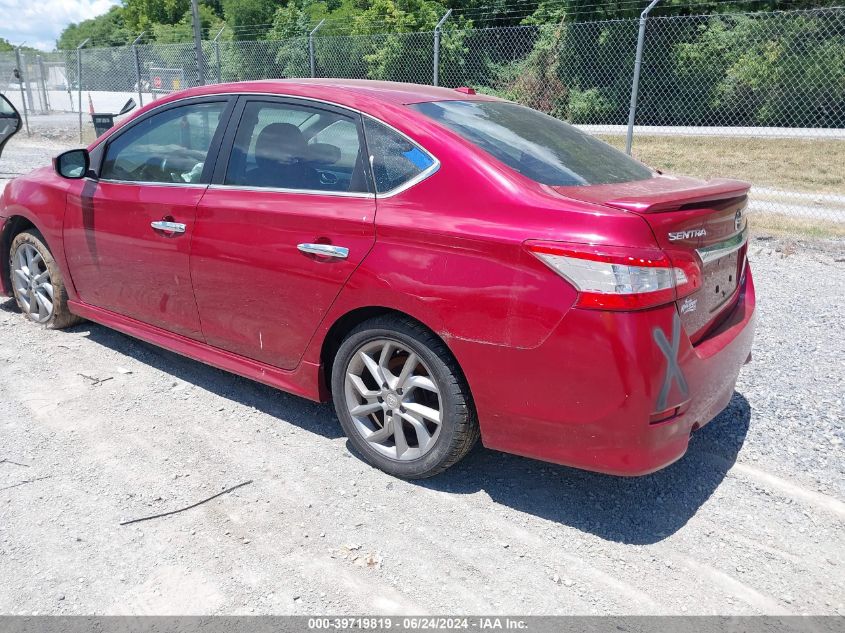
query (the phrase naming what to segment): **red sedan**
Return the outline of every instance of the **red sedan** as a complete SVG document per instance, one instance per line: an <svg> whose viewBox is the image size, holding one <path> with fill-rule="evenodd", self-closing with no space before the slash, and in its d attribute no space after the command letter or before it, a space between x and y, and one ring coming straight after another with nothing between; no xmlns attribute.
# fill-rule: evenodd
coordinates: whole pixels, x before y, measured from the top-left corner
<svg viewBox="0 0 845 633"><path fill-rule="evenodd" d="M537 111L466 89L348 80L282 80L199 87L154 101L83 150L67 151L47 167L10 182L0 202L0 291L13 294L26 318L53 328L71 325L83 317L226 370L314 400L333 399L340 422L356 450L370 463L401 478L430 477L462 459L479 437L490 448L606 473L637 475L659 470L684 455L690 435L727 406L741 366L750 359L756 299L746 253L747 183L662 175L569 125Z"/></svg>

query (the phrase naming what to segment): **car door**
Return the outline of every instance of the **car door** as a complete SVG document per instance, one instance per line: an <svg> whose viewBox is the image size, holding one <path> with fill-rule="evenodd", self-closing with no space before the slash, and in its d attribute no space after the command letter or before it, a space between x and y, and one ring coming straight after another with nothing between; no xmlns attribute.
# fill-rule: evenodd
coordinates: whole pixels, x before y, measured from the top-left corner
<svg viewBox="0 0 845 633"><path fill-rule="evenodd" d="M204 335L208 344L285 369L296 367L312 335L346 280L374 244L375 199L368 170L360 114L319 102L271 97L240 97L226 133L212 183L199 203L191 256L191 272Z"/></svg>
<svg viewBox="0 0 845 633"><path fill-rule="evenodd" d="M64 227L64 241L71 278L82 301L197 340L203 339L190 277L189 254L197 207L213 171L212 165L234 98L219 97L177 102L151 111L107 141L98 166L94 166L98 177L82 180L68 196Z"/></svg>
<svg viewBox="0 0 845 633"><path fill-rule="evenodd" d="M3 149L10 138L20 130L21 126L21 117L17 111L11 103L4 95L0 94L0 156L2 156Z"/></svg>

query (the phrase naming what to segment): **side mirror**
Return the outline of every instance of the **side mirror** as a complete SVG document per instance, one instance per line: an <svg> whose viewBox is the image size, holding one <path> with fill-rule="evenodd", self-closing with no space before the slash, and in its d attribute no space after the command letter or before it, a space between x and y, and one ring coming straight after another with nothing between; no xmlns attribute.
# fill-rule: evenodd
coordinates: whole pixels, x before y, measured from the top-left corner
<svg viewBox="0 0 845 633"><path fill-rule="evenodd" d="M136 107L136 103L134 99L130 98L119 112L117 116L125 115Z"/></svg>
<svg viewBox="0 0 845 633"><path fill-rule="evenodd" d="M0 155L6 142L20 130L22 123L20 115L8 99L4 96L0 94Z"/></svg>
<svg viewBox="0 0 845 633"><path fill-rule="evenodd" d="M63 153L53 159L54 168L59 175L67 179L82 179L87 175L90 167L90 159L87 149L75 149Z"/></svg>

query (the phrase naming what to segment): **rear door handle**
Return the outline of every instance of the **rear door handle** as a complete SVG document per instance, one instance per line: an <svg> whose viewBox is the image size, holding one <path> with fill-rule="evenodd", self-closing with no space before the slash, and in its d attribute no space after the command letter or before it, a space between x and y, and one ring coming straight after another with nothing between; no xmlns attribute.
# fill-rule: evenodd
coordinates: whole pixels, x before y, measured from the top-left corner
<svg viewBox="0 0 845 633"><path fill-rule="evenodd" d="M186 229L186 225L184 223L180 223L162 220L163 221L155 221L151 222L151 226L153 229L171 233L185 233Z"/></svg>
<svg viewBox="0 0 845 633"><path fill-rule="evenodd" d="M304 253L325 257L344 259L348 258L349 249L345 247L336 246L328 244L308 243L302 243L297 246L298 250Z"/></svg>

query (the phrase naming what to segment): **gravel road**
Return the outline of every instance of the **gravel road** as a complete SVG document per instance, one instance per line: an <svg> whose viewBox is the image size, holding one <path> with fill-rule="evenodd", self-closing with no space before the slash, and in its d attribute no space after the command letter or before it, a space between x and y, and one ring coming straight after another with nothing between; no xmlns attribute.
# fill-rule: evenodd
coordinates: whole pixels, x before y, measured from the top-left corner
<svg viewBox="0 0 845 633"><path fill-rule="evenodd" d="M390 478L351 455L332 410L225 373L88 323L59 333L25 322L11 300L0 299L0 602L0 613L28 614L489 613L526 614L845 614L845 341L843 337L845 242L787 242L757 235L750 249L759 295L759 328L752 363L744 369L729 409L694 436L687 456L667 469L645 478L625 479L593 474L476 448L461 464L433 480L411 483ZM125 526L123 521L177 509L250 479L251 484L183 513ZM0 172L7 173L14 150L10 144Z"/></svg>
<svg viewBox="0 0 845 633"><path fill-rule="evenodd" d="M8 180L26 173L38 167L49 164L52 157L60 152L74 146L65 142L57 141L38 136L27 138L20 132L7 143L0 158L0 192L1 194Z"/></svg>

